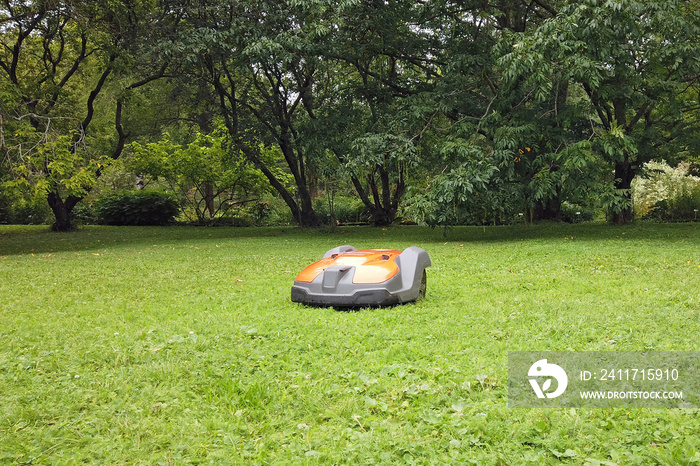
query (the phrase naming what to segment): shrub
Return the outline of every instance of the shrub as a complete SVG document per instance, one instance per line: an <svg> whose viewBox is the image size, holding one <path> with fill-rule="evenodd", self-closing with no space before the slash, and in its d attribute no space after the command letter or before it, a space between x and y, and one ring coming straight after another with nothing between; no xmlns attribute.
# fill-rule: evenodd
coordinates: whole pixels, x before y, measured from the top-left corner
<svg viewBox="0 0 700 466"><path fill-rule="evenodd" d="M1 194L0 195L0 224L6 224L11 223L11 203L9 199Z"/></svg>
<svg viewBox="0 0 700 466"><path fill-rule="evenodd" d="M656 219L664 221L686 221L698 219L698 211L700 211L700 186L688 192L671 199L664 199L659 201L644 215L648 218Z"/></svg>
<svg viewBox="0 0 700 466"><path fill-rule="evenodd" d="M695 215L694 209L700 209L700 178L689 174L690 164L682 163L673 168L664 163L650 162L645 165L643 175L634 181L633 186L634 199L636 211L644 217L667 221L676 221L693 220Z"/></svg>
<svg viewBox="0 0 700 466"><path fill-rule="evenodd" d="M227 224L237 227L263 226L268 225L274 225L274 223L270 223L270 218L272 211L271 203L267 201L257 201L244 204L238 204L231 209L231 217L226 217Z"/></svg>
<svg viewBox="0 0 700 466"><path fill-rule="evenodd" d="M15 224L36 225L49 224L53 219L52 212L48 204L45 195L39 194L23 196L19 194L13 196L0 192L0 224Z"/></svg>
<svg viewBox="0 0 700 466"><path fill-rule="evenodd" d="M591 221L594 219L595 213L592 208L586 207L564 201L561 206L561 217L564 222L573 223L587 221Z"/></svg>
<svg viewBox="0 0 700 466"><path fill-rule="evenodd" d="M35 225L41 225L53 222L53 215L45 197L41 196L36 196L31 198L21 198L16 200L11 206L9 211L10 215L9 217L10 223L16 224Z"/></svg>
<svg viewBox="0 0 700 466"><path fill-rule="evenodd" d="M93 207L82 202L75 206L72 212L72 218L73 222L80 225L84 225L95 224L97 221L97 217L95 211Z"/></svg>
<svg viewBox="0 0 700 466"><path fill-rule="evenodd" d="M278 197L270 199L270 206L271 210L266 222L267 225L290 225L294 223L294 220L291 211L284 200Z"/></svg>
<svg viewBox="0 0 700 466"><path fill-rule="evenodd" d="M173 221L180 211L177 201L171 196L163 192L139 190L135 191L118 191L105 194L95 201L95 211L98 223L109 225L164 225Z"/></svg>
<svg viewBox="0 0 700 466"><path fill-rule="evenodd" d="M132 151L126 159L127 167L137 174L148 175L153 179L165 182L178 197L182 205L187 207L182 212L185 217L202 225L210 225L215 217L226 215L237 202L268 192L271 188L262 172L256 168L239 153L229 149L228 133L222 127L209 134L198 133L194 141L186 145L175 144L166 133L160 141L144 145L134 142L131 146ZM208 205L213 208L213 212L209 212Z"/></svg>
<svg viewBox="0 0 700 466"><path fill-rule="evenodd" d="M365 222L369 221L370 215L364 204L360 199L350 197L335 195L333 202L335 217L338 222L345 223ZM330 212L328 200L325 196L317 198L314 202L314 210L322 223L327 223L330 219Z"/></svg>

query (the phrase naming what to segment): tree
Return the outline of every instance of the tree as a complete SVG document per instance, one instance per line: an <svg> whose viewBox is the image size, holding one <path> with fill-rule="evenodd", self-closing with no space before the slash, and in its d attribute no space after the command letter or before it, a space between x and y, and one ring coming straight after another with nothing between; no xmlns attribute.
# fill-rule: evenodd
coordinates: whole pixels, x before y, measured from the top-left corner
<svg viewBox="0 0 700 466"><path fill-rule="evenodd" d="M108 80L118 74L123 76L126 67L135 68L130 52L153 12L149 4L112 2L105 6L86 1L27 2L7 1L0 9L0 23L2 27L2 49L0 53L0 73L4 83L4 99L0 108L0 133L4 135L0 148L13 167L15 178L6 186L17 189L32 189L45 193L55 217L54 230L71 230L71 213L76 204L89 192L108 161L119 157L128 136L122 124L124 100L123 95L109 103L99 100L109 86ZM129 84L118 86L117 94L142 86L162 75L165 66L151 64L146 75ZM113 135L109 144L104 142L104 128L94 129L96 116L110 108L112 112ZM157 29L151 26L148 34L154 34Z"/></svg>
<svg viewBox="0 0 700 466"><path fill-rule="evenodd" d="M317 133L332 134L330 138L326 137L326 146L348 170L352 184L358 195L372 215L373 222L377 227L393 223L407 187L411 171L419 165L422 135L429 129L436 111L426 104L426 96L434 87L438 79L436 44L426 19L426 6L408 1L394 2L363 2L339 12L337 16L338 25L323 52L324 59L335 61L343 81L337 85L338 92L330 96L323 109L318 112Z"/></svg>
<svg viewBox="0 0 700 466"><path fill-rule="evenodd" d="M421 130L395 116L407 106L397 101L417 94L430 85L429 80L436 77L424 59L427 49L415 45L424 40L408 26L417 11L411 2L388 5L347 1L331 5L318 0L306 0L289 6L274 2L224 2L192 5L186 9L191 28L183 40L208 74L219 100L221 112L235 144L266 176L302 225L319 225L311 201L327 150L336 155L351 175L351 181L364 203L373 213L375 224L388 224L394 219L407 184L406 158L416 153ZM265 145L276 144L294 181L294 192L281 182L258 154L259 140ZM408 39L413 43L410 55L405 54Z"/></svg>
<svg viewBox="0 0 700 466"><path fill-rule="evenodd" d="M516 39L557 12L549 2L540 1L501 0L496 2L427 2L423 30L429 31L437 40L431 51L439 78L426 99L437 113L433 117L435 130L426 136L431 140L432 150L422 154L437 171L428 172L428 181L414 201L411 209L420 211L429 224L439 224L508 222L513 211L527 208L537 217L557 217L565 174L558 161L567 145L578 140L572 124L564 131L567 90L567 82L544 94L541 103L531 98L531 87L526 80L503 80L503 68L497 60Z"/></svg>
<svg viewBox="0 0 700 466"><path fill-rule="evenodd" d="M299 2L292 7L275 2L222 1L213 3L197 2L181 6L188 28L180 37L180 42L194 68L202 70L214 91L221 115L228 130L232 142L265 176L289 207L294 218L303 226L318 226L319 222L312 205L312 190L313 178L309 170L309 160L300 141L299 123L304 113L312 113L315 107L315 77L320 65L314 48L319 48L318 40L322 32L323 4L315 1ZM268 147L273 144L277 146L285 164L295 182L292 190L279 176L274 162L261 154L260 147Z"/></svg>
<svg viewBox="0 0 700 466"><path fill-rule="evenodd" d="M269 188L261 172L253 168L239 153L231 151L227 138L219 132L207 135L199 133L195 140L185 146L173 143L167 134L158 142L142 145L136 142L132 144L132 154L126 158L126 165L133 172L151 176L154 180L163 179L173 192L177 193L183 205L189 208L184 211L186 215L190 212L194 213L193 220L203 225L210 224L216 216L226 212L235 205L253 201Z"/></svg>
<svg viewBox="0 0 700 466"><path fill-rule="evenodd" d="M541 24L532 34L524 36L506 60L508 64L506 74L511 80L530 79L542 93L551 90L556 77L562 77L583 90L589 103L593 147L614 170L612 188L600 193L614 223L630 222L633 217L630 186L640 167L649 160L666 158L679 151L687 141L682 136L697 126L698 120L690 115L699 108L697 98L689 97L688 89L697 88L700 77L700 43L696 40L700 33L700 12L692 2L639 0L635 1L591 1L566 3L554 18Z"/></svg>
<svg viewBox="0 0 700 466"><path fill-rule="evenodd" d="M555 2L543 1L502 0L485 5L472 5L472 12L462 12L459 23L462 34L452 39L443 94L453 102L445 114L454 122L448 137L448 154L461 144L466 152L478 140L476 150L484 155L476 159L456 158L464 163L477 165L464 168L475 173L491 173L488 177L498 187L490 197L491 201L479 206L494 205L490 215L496 221L504 221L514 209L527 209L532 219L558 218L565 174L559 161L562 152L580 136L568 110L568 82L562 78L546 92L541 92L533 99L533 87L526 76L522 79L508 79L498 58L511 50L513 43L543 22L556 15Z"/></svg>

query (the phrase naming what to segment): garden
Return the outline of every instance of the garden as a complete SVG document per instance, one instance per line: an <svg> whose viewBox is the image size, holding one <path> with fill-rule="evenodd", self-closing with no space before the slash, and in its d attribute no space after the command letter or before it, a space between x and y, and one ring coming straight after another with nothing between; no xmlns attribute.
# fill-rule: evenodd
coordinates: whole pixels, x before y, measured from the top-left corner
<svg viewBox="0 0 700 466"><path fill-rule="evenodd" d="M700 268L700 14L698 3L678 0L391 0L195 0L179 1L6 0L0 4L0 464L474 464L685 465L700 463L700 423L696 388L683 387L688 397L666 409L622 403L605 409L563 403L576 389L557 399L563 407L514 408L510 356L525 351L589 352L604 359L640 355L645 365L662 351L689 356L676 375L696 374ZM340 245L403 251L412 245L425 250L433 264L404 291L404 269L365 295L423 300L393 306L340 309L297 304L311 294L292 286L300 271ZM567 371L542 357L522 373L525 393L546 402L565 391ZM376 253L388 271L427 261L420 250L412 254ZM350 267L323 270L336 279Z"/></svg>

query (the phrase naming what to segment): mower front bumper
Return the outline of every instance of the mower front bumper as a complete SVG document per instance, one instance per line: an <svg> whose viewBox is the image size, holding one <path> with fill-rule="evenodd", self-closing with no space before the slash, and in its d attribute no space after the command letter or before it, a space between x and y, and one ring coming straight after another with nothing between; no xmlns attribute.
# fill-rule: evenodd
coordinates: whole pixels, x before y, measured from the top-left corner
<svg viewBox="0 0 700 466"><path fill-rule="evenodd" d="M312 293L304 287L295 284L291 290L291 301L310 305L344 307L354 307L387 306L397 304L401 302L398 296L389 292L385 289L363 290L358 290L350 294L318 294Z"/></svg>

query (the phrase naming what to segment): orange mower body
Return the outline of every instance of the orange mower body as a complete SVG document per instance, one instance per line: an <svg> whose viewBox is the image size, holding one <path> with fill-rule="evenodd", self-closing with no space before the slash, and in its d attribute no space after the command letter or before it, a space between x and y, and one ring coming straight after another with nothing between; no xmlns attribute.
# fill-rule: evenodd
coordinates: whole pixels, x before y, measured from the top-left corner
<svg viewBox="0 0 700 466"><path fill-rule="evenodd" d="M313 305L344 307L376 306L398 304L422 299L426 291L427 279L425 269L432 264L427 254L422 248L410 247L403 251L384 249L357 250L351 246L341 246L326 252L322 259L304 268L298 275L292 287L291 297L292 301Z"/></svg>

